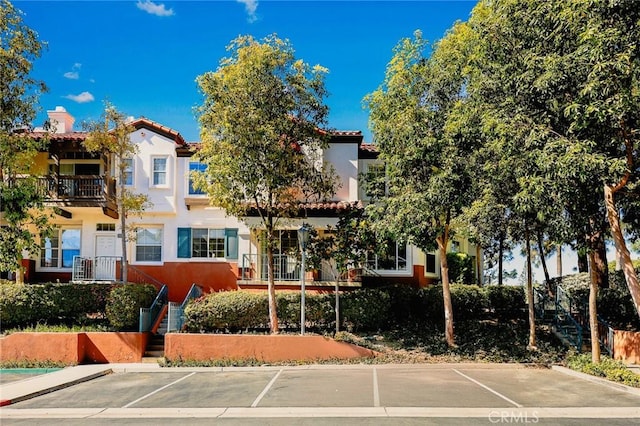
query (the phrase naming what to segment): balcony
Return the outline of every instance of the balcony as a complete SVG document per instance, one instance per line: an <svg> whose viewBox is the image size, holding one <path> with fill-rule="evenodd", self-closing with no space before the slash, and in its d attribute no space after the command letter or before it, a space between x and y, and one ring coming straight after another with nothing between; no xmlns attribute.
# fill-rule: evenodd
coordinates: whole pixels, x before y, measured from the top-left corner
<svg viewBox="0 0 640 426"><path fill-rule="evenodd" d="M268 266L267 255L244 254L240 266L240 275L238 279L238 284L242 287L246 287L254 285L262 286L268 284ZM283 255L274 255L274 281L277 286L295 286L300 284L301 274L301 265L299 260L294 256L281 254ZM336 276L337 272L334 262L323 261L320 270L308 271L305 276L305 281L307 285L319 287L330 286L334 286L336 282ZM362 269L354 269L340 277L340 287L353 286L361 287Z"/></svg>
<svg viewBox="0 0 640 426"><path fill-rule="evenodd" d="M110 216L117 218L116 206L115 202L116 186L115 179L96 175L70 175L58 176L50 175L37 178L37 186L46 203L59 207L102 207L105 213Z"/></svg>

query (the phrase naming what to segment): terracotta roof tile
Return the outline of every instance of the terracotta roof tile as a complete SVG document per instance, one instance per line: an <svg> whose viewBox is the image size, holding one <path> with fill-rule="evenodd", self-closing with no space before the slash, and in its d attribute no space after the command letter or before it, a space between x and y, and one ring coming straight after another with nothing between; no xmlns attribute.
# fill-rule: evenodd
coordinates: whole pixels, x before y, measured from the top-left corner
<svg viewBox="0 0 640 426"><path fill-rule="evenodd" d="M37 140L47 138L51 141L81 141L85 140L87 136L87 132L78 132L56 133L52 133L40 131L35 132L30 132L29 135L33 138Z"/></svg>

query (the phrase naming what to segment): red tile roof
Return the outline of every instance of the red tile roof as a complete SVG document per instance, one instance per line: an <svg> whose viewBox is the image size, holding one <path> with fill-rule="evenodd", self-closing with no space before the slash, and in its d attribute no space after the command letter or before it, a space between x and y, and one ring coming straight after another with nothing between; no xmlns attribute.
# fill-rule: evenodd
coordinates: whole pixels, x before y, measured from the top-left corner
<svg viewBox="0 0 640 426"><path fill-rule="evenodd" d="M51 141L84 141L87 136L87 132L78 132L56 133L52 133L41 131L34 132L30 132L29 135L36 140L40 140L46 138Z"/></svg>
<svg viewBox="0 0 640 426"><path fill-rule="evenodd" d="M378 147L374 144L364 143L360 145L360 149L363 151L374 153L378 153L379 152Z"/></svg>
<svg viewBox="0 0 640 426"><path fill-rule="evenodd" d="M130 123L136 130L142 128L146 128L154 131L172 140L179 145L187 145L184 139L180 133L166 126L160 124L152 120L143 117L137 119Z"/></svg>

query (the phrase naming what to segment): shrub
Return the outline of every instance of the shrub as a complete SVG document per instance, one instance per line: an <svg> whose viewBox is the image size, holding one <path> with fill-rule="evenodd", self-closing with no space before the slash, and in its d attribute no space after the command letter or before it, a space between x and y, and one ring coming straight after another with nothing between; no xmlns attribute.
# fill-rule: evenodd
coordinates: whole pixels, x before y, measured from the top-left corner
<svg viewBox="0 0 640 426"><path fill-rule="evenodd" d="M566 364L571 369L588 374L609 379L633 387L640 387L640 376L628 369L622 361L617 361L607 357L601 357L601 362L596 364L591 361L591 353L568 356Z"/></svg>
<svg viewBox="0 0 640 426"><path fill-rule="evenodd" d="M111 326L119 330L138 330L140 308L145 307L150 307L156 296L157 290L152 284L122 284L114 287L110 293L106 305L106 314Z"/></svg>
<svg viewBox="0 0 640 426"><path fill-rule="evenodd" d="M360 290L344 293L341 299L341 321L345 328L350 331L362 330L375 331L382 329L389 323L389 317L390 297L389 293L381 289L362 289Z"/></svg>
<svg viewBox="0 0 640 426"><path fill-rule="evenodd" d="M226 292L211 293L198 299L187 305L185 309L185 326L187 330L193 332L234 331L252 328L265 327L269 324L268 311L268 299L266 293L252 293L241 291L230 291Z"/></svg>
<svg viewBox="0 0 640 426"><path fill-rule="evenodd" d="M11 281L1 281L0 286L0 320L3 328L32 326L39 323L57 324L62 323L83 323L86 319L88 314L104 314L107 296L113 286L105 284L52 284L17 284Z"/></svg>
<svg viewBox="0 0 640 426"><path fill-rule="evenodd" d="M524 288L520 286L502 286L492 285L483 287L483 289L486 294L489 308L495 313L498 318L504 320L522 318L527 306L526 303Z"/></svg>
<svg viewBox="0 0 640 426"><path fill-rule="evenodd" d="M486 294L479 286L475 285L456 284L451 286L451 294L454 317L454 320L480 319L484 316L488 306L488 300Z"/></svg>

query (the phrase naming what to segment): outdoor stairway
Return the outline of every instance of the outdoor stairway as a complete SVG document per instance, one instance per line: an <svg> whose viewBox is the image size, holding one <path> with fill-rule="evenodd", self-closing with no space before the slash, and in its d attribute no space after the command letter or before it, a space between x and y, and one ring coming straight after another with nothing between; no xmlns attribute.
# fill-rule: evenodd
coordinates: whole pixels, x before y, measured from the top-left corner
<svg viewBox="0 0 640 426"><path fill-rule="evenodd" d="M162 319L156 332L157 333L152 334L146 348L143 358L142 362L157 362L158 358L162 358L164 355L164 337L167 332L168 326L168 315L165 314Z"/></svg>
<svg viewBox="0 0 640 426"><path fill-rule="evenodd" d="M158 358L162 358L164 355L164 334L158 334L152 334L147 346L145 352L143 356L142 362L150 362L152 363L157 362Z"/></svg>

